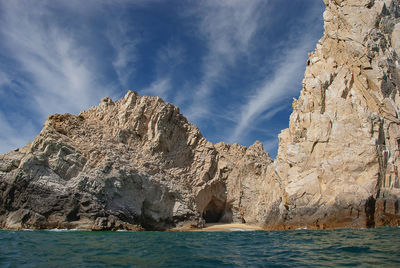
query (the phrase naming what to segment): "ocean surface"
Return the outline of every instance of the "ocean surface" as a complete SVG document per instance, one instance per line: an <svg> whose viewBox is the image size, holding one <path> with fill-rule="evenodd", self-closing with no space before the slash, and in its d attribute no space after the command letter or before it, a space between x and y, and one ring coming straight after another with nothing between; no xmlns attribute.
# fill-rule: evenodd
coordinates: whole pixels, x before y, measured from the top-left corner
<svg viewBox="0 0 400 268"><path fill-rule="evenodd" d="M54 230L50 231L0 231L0 267L303 267L331 267L348 266L371 267L400 267L400 228L378 228L358 230L351 229L321 230L268 231L205 232L94 232Z"/></svg>

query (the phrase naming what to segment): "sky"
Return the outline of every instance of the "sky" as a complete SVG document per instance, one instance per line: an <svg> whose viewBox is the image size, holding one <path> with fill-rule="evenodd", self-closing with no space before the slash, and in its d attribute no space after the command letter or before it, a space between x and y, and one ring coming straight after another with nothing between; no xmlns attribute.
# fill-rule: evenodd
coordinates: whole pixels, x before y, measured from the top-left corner
<svg viewBox="0 0 400 268"><path fill-rule="evenodd" d="M261 141L272 157L276 157L279 131L288 127L292 99L299 97L308 53L313 51L317 42L323 35L323 16L324 6L322 0L110 0L40 0L0 0L0 154L24 146L38 134L48 116L57 113L67 113L76 114L98 104L102 97L109 96L114 100L123 97L128 89L137 91L139 95L158 96L180 108L181 113L199 128L204 137L214 143L222 141L249 146L257 140Z"/></svg>

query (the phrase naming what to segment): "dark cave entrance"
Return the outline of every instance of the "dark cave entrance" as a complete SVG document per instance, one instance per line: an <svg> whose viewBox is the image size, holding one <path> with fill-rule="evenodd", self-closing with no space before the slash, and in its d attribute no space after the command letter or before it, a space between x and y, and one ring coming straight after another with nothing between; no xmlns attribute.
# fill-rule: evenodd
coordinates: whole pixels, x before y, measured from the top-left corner
<svg viewBox="0 0 400 268"><path fill-rule="evenodd" d="M223 202L213 197L204 210L202 215L206 223L215 223L220 222L221 219L224 214L225 210L225 202Z"/></svg>

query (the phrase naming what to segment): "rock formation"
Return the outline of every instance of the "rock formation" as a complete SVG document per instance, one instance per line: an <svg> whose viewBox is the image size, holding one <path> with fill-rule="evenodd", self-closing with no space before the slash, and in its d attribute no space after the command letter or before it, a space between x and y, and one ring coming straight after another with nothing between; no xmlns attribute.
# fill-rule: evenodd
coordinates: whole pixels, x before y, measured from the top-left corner
<svg viewBox="0 0 400 268"><path fill-rule="evenodd" d="M257 177L261 181L264 168L272 161L259 142L247 149L238 145L219 144L215 146L206 140L195 126L189 123L179 112L178 108L155 97L140 97L130 90L122 100L114 102L109 98L102 99L100 104L76 116L68 114L50 116L39 135L25 148L8 153L0 158L0 220L2 228L82 228L98 230L109 229L163 229L179 225L203 226L204 222L229 221L254 217L251 210L252 203L247 196L257 191L257 185L252 184Z"/></svg>
<svg viewBox="0 0 400 268"><path fill-rule="evenodd" d="M177 226L203 226L205 222L243 222L263 225L267 228L287 229L307 226L315 228L342 227L366 227L400 224L399 204L400 194L398 173L400 162L400 90L400 13L399 0L324 0L326 7L324 14L325 33L308 59L302 90L298 99L293 101L293 110L288 129L283 130L279 137L279 151L274 163L258 141L248 148L236 144L230 145L222 142L214 145L204 138L196 127L187 121L178 108L155 97L140 97L130 90L121 100L114 102L109 98L102 99L99 105L82 112L77 116L67 114L50 116L39 135L27 146L0 156L0 228L81 228L97 230L132 229L164 229Z"/></svg>
<svg viewBox="0 0 400 268"><path fill-rule="evenodd" d="M399 117L400 99L400 57L400 12L399 1L357 0L325 0L324 24L325 32L315 51L309 55L302 91L298 100L293 100L293 112L290 117L289 128L282 131L279 137L279 152L274 164L275 168L269 179L278 181L281 201L274 221L264 222L271 226L280 226L285 228L305 226L317 227L364 226L394 225L399 223L399 201L400 197L399 178L400 121Z"/></svg>

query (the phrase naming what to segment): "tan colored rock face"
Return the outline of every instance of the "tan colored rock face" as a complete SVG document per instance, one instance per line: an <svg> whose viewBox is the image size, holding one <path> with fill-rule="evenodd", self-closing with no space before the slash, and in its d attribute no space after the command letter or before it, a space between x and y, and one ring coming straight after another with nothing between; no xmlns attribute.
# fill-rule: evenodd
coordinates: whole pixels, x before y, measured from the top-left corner
<svg viewBox="0 0 400 268"><path fill-rule="evenodd" d="M133 228L162 229L181 224L189 224L201 227L205 221L231 221L245 218L253 222L258 220L248 208L253 203L245 197L242 202L234 202L239 195L231 186L238 183L250 184L245 194L257 193L256 185L251 185L252 179L261 178L263 168L272 162L259 142L249 148L225 145L225 149L220 146L215 147L203 137L197 128L188 122L179 112L178 108L157 98L151 97L140 97L134 92L129 91L121 100L114 102L109 98L102 99L99 105L82 112L77 116L68 114L50 116L40 134L28 148L6 154L0 159L1 177L2 208L0 219L4 228L29 228L78 227L100 230L104 229ZM246 173L237 169L238 164L246 169Z"/></svg>
<svg viewBox="0 0 400 268"><path fill-rule="evenodd" d="M399 84L400 70L397 64L399 57L396 51L397 33L400 14L399 1L367 1L357 0L340 1L326 0L325 23L325 34L318 43L315 51L309 55L303 86L299 99L293 102L293 112L290 118L289 129L282 131L280 138L279 152L275 164L275 172L271 172L270 177L277 176L283 183L282 196L284 197L275 221L265 222L270 225L283 224L288 227L307 225L316 227L349 226L368 226L386 224L395 218L400 216L398 206L400 196L397 170L400 163L397 141L400 137L399 126ZM390 211L378 204L383 203L394 203ZM394 216L385 217L386 213Z"/></svg>

